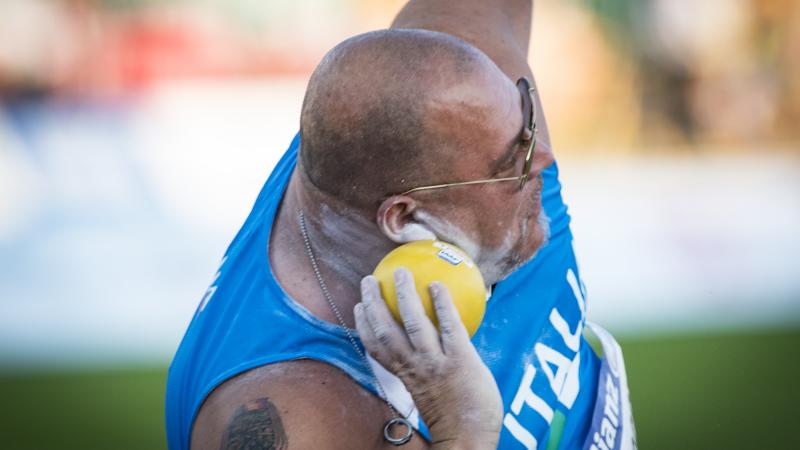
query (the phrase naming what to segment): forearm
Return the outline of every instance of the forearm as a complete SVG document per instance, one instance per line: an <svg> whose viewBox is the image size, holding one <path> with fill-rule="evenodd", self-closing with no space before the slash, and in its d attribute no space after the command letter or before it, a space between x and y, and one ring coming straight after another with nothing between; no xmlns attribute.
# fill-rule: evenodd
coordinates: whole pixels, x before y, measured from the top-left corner
<svg viewBox="0 0 800 450"><path fill-rule="evenodd" d="M527 51L528 43L530 37L533 0L411 0L401 9L391 27L407 28L410 23L432 20L439 21L452 21L467 24L475 25L482 22L494 24L504 22L509 25L506 29L520 46L523 51Z"/></svg>
<svg viewBox="0 0 800 450"><path fill-rule="evenodd" d="M459 38L482 50L513 82L524 75L537 85L528 61L528 49L530 40L533 5L533 0L410 0L398 14L392 24L391 28L415 28L443 32ZM545 142L550 143L549 131L538 88L534 95L538 109L542 114L538 117L540 136Z"/></svg>
<svg viewBox="0 0 800 450"><path fill-rule="evenodd" d="M527 61L528 47L530 39L532 12L532 0L412 0L400 11L390 27L395 28L418 28L444 32L460 38L482 50L513 80L521 76L532 77Z"/></svg>

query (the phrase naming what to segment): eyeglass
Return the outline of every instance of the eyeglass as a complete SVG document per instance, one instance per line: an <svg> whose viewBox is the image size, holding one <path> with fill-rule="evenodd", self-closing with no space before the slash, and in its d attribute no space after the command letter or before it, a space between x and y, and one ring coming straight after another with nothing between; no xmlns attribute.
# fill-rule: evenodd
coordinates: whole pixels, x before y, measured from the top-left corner
<svg viewBox="0 0 800 450"><path fill-rule="evenodd" d="M536 105L533 95L535 89L526 77L522 77L515 83L522 97L523 107L522 109L524 121L521 137L522 142L530 141L521 175L514 177L497 178L458 182L433 185L418 187L407 190L399 195L405 195L414 192L443 188L447 187L483 184L507 181L519 181L518 189L522 189L530 174L533 156L537 140L537 129L536 120L537 112Z"/></svg>

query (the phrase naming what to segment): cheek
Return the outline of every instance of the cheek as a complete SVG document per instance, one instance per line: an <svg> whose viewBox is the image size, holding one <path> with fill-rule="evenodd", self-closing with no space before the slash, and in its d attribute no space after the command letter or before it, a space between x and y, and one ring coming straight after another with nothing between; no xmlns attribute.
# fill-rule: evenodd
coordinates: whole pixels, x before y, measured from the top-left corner
<svg viewBox="0 0 800 450"><path fill-rule="evenodd" d="M524 191L520 192L515 190L516 186L505 189L497 189L501 186L487 186L483 189L493 189L492 196L487 192L476 193L471 196L458 199L461 203L470 207L458 211L451 211L450 218L457 217L457 222L464 233L474 239L477 244L484 248L498 249L515 245L522 237L524 227L530 230L533 225L527 223L532 214L531 208L531 193Z"/></svg>
<svg viewBox="0 0 800 450"><path fill-rule="evenodd" d="M488 203L477 211L481 234L484 238L484 245L493 248L498 248L509 245L509 241L517 241L521 232L521 224L526 221L525 212L515 204L509 202L507 196L505 199L493 201Z"/></svg>

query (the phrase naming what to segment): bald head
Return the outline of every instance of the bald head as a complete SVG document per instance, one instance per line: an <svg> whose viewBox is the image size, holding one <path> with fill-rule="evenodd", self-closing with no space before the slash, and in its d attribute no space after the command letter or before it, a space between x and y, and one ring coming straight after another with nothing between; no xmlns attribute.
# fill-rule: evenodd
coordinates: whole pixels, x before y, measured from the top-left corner
<svg viewBox="0 0 800 450"><path fill-rule="evenodd" d="M343 42L326 55L310 79L301 114L301 162L306 174L315 187L357 208L367 210L377 205L386 194L398 193L412 187L441 180L441 170L470 155L463 154L475 146L466 130L475 133L489 124L489 117L498 106L491 86L510 82L487 56L471 45L446 34L421 30L382 30L357 36Z"/></svg>

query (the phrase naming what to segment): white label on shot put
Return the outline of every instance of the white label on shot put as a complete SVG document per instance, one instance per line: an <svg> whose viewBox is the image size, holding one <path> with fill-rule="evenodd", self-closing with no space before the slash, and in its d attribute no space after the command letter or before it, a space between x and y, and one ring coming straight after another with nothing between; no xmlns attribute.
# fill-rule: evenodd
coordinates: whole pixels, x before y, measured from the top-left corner
<svg viewBox="0 0 800 450"><path fill-rule="evenodd" d="M439 257L453 265L458 265L465 260L463 256L449 248L443 248L438 254Z"/></svg>

